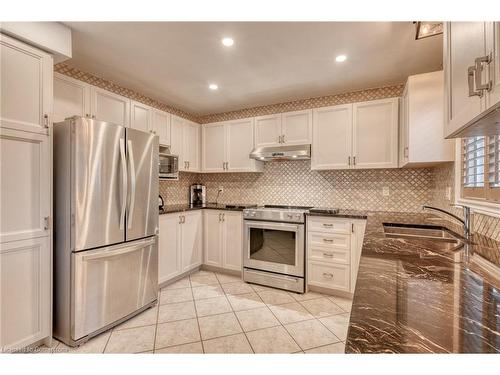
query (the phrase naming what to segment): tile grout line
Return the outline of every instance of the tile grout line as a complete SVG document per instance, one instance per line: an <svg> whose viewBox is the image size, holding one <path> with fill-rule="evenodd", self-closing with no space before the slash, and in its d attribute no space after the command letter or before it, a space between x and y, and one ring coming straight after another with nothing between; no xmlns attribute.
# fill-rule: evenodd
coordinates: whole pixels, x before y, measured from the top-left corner
<svg viewBox="0 0 500 375"><path fill-rule="evenodd" d="M155 353L156 347L156 339L158 327L159 312L160 308L160 303L159 298L161 298L159 294L158 302L156 306L157 309L156 318L155 330L153 344L153 354Z"/></svg>
<svg viewBox="0 0 500 375"><path fill-rule="evenodd" d="M271 313L280 324L281 326L287 333L292 339L300 350L304 350L302 348L297 342L294 337L290 334L286 328L279 319L269 307L263 300L260 294L256 293L269 310Z"/></svg>
<svg viewBox="0 0 500 375"><path fill-rule="evenodd" d="M198 328L199 335L200 337L200 341L202 349L202 353L205 354L205 350L202 336L201 331L198 314L196 306L196 301L194 297L193 288L191 281L191 275L189 275L189 281L191 288L190 288L194 306L196 319L197 324ZM217 276L216 279L218 282Z"/></svg>
<svg viewBox="0 0 500 375"><path fill-rule="evenodd" d="M228 302L237 321L245 338L247 341L251 349L253 354L255 354L255 351L249 340L243 327L238 317L238 316L234 310L231 304L230 304L228 299L226 295L226 300L228 300Z"/></svg>

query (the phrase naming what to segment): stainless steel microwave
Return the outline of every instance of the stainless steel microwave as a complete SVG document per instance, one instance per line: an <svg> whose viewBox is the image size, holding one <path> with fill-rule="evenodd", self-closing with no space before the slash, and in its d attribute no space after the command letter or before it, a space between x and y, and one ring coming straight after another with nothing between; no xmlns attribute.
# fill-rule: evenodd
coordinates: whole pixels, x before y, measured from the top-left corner
<svg viewBox="0 0 500 375"><path fill-rule="evenodd" d="M164 147L160 146L159 161L159 179L178 179L178 156L170 153L169 147Z"/></svg>

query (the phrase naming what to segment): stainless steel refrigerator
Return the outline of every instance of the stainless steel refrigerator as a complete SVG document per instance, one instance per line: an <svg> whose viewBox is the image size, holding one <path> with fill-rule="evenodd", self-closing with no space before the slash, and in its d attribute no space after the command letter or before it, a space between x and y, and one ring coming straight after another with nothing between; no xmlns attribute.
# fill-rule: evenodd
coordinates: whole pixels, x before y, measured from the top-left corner
<svg viewBox="0 0 500 375"><path fill-rule="evenodd" d="M82 117L74 117L54 125L54 292L54 336L69 345L75 346L144 310L157 302L158 288L158 136L118 125Z"/></svg>

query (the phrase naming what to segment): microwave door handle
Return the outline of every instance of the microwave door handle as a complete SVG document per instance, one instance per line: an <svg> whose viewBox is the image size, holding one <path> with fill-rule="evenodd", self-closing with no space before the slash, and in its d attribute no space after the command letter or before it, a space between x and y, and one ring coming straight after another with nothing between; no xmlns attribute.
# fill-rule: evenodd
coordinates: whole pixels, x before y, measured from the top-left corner
<svg viewBox="0 0 500 375"><path fill-rule="evenodd" d="M132 141L130 139L127 143L128 147L128 153L131 181L131 194L128 216L128 220L127 229L131 229L132 226L133 216L135 205L136 183L136 177L134 159Z"/></svg>
<svg viewBox="0 0 500 375"><path fill-rule="evenodd" d="M127 170L125 148L125 143L123 138L120 138L119 143L120 154L122 171L122 190L123 188L122 197L122 201L120 217L120 230L124 229L125 216L128 190L127 187Z"/></svg>

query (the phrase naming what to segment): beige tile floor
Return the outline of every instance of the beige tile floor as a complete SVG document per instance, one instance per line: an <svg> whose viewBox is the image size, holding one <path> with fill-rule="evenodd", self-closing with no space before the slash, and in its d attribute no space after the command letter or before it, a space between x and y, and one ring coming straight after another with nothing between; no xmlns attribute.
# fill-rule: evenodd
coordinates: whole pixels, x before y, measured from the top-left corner
<svg viewBox="0 0 500 375"><path fill-rule="evenodd" d="M55 340L52 348L40 348L40 352L63 353L67 352L76 353L343 353L352 302L350 299L329 296L311 292L302 295L242 282L239 277L206 271L199 271L162 289L158 305L107 332L96 337L74 350Z"/></svg>

